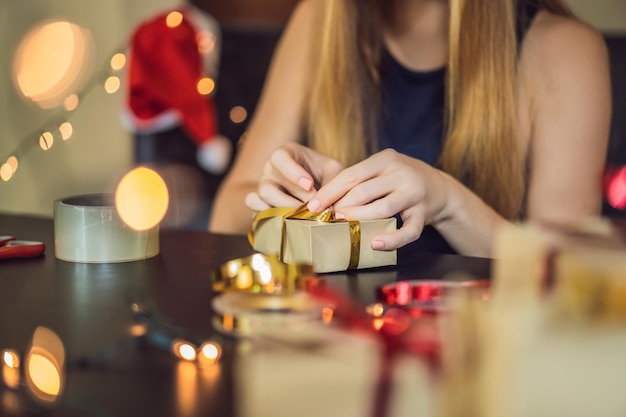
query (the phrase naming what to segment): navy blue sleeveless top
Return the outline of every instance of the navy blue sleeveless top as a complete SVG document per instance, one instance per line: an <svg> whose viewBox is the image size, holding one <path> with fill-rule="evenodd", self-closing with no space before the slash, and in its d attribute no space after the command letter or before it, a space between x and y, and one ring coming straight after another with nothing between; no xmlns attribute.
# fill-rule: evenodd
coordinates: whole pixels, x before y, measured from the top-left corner
<svg viewBox="0 0 626 417"><path fill-rule="evenodd" d="M378 150L393 148L399 152L421 160L437 168L443 144L444 132L445 88L446 67L431 71L415 71L405 68L385 49L381 58L381 95L382 113L378 141ZM426 226L420 238L416 241L402 248L398 252L400 262L416 253L422 252L455 253L455 251L433 227ZM518 44L520 44L536 13L536 8L518 2L516 28ZM397 216L400 226L402 220Z"/></svg>

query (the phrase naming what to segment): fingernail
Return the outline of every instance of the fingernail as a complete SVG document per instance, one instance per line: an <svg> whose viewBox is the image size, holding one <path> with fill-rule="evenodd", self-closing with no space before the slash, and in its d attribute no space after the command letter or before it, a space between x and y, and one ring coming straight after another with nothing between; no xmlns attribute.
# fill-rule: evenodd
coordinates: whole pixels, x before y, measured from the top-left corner
<svg viewBox="0 0 626 417"><path fill-rule="evenodd" d="M307 206L308 210L312 212L316 212L319 208L320 206L320 202L316 199L314 199L309 202Z"/></svg>
<svg viewBox="0 0 626 417"><path fill-rule="evenodd" d="M384 243L383 241L379 240L373 240L371 243L371 245L372 249L379 250L384 249L385 244Z"/></svg>
<svg viewBox="0 0 626 417"><path fill-rule="evenodd" d="M300 187L307 191L311 188L313 184L312 180L302 177L304 178L300 178L299 183Z"/></svg>
<svg viewBox="0 0 626 417"><path fill-rule="evenodd" d="M345 214L344 214L340 212L336 212L335 214L335 218L338 219L344 219L346 218Z"/></svg>

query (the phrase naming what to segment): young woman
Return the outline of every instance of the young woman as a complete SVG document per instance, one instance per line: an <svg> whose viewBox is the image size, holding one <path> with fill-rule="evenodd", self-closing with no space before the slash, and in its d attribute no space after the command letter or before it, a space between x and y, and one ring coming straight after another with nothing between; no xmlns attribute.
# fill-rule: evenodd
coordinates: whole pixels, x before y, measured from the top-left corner
<svg viewBox="0 0 626 417"><path fill-rule="evenodd" d="M609 132L611 104L607 50L600 33L574 18L560 0L303 0L295 11L278 46L259 105L233 167L215 201L209 230L224 233L245 233L251 224L251 212L274 206L296 206L306 201L311 212L334 206L338 217L361 220L398 216L401 221L398 231L374 237L370 244L374 249L385 250L419 245L421 250L441 250L440 240L461 254L490 257L497 227L508 221L569 222L599 215L601 204L601 178Z"/></svg>

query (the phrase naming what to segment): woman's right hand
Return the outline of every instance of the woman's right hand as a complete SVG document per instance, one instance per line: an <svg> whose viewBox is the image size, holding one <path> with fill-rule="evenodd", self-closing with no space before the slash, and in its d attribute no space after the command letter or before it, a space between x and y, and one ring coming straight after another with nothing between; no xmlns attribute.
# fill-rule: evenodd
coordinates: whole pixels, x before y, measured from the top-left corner
<svg viewBox="0 0 626 417"><path fill-rule="evenodd" d="M245 200L247 207L254 211L259 211L274 207L295 207L309 201L319 187L332 179L343 169L343 165L338 161L297 143L289 142L276 149L264 166L263 173L259 181L259 185L256 192L249 193Z"/></svg>

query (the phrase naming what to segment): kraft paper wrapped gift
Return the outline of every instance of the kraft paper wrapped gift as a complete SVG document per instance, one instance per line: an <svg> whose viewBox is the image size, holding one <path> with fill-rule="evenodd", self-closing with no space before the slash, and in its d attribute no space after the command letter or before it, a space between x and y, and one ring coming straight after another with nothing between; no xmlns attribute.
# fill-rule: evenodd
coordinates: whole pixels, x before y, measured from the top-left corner
<svg viewBox="0 0 626 417"><path fill-rule="evenodd" d="M273 209L280 215L270 216L261 216L262 220L255 221L251 241L255 250L264 254L281 256L284 263L312 263L315 271L321 273L395 265L397 261L397 251L378 251L371 248L370 242L374 235L383 232L390 232L396 230L396 218L391 218L358 222L336 221L331 217L327 220L317 220L317 216L301 208L295 209ZM309 216L315 219L309 221ZM358 236L355 237L355 227ZM299 218L290 218L293 215ZM351 242L355 243L354 249Z"/></svg>

